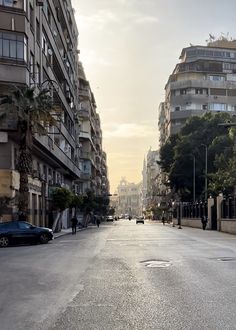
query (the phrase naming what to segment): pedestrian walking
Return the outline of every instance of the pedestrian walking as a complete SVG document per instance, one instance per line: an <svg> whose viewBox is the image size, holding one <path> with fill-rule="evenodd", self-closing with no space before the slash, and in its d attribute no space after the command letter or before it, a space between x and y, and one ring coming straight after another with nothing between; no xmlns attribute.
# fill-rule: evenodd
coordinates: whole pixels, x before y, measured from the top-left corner
<svg viewBox="0 0 236 330"><path fill-rule="evenodd" d="M72 234L76 234L77 224L78 222L76 216L74 216L74 218L73 216L71 220L72 228Z"/></svg>
<svg viewBox="0 0 236 330"><path fill-rule="evenodd" d="M166 217L162 216L162 222L164 226L165 224L165 218Z"/></svg>
<svg viewBox="0 0 236 330"><path fill-rule="evenodd" d="M205 230L207 225L207 223L208 221L206 216L202 216L201 219L202 225L202 229Z"/></svg>
<svg viewBox="0 0 236 330"><path fill-rule="evenodd" d="M98 216L96 216L96 222L98 229L100 225L100 217Z"/></svg>

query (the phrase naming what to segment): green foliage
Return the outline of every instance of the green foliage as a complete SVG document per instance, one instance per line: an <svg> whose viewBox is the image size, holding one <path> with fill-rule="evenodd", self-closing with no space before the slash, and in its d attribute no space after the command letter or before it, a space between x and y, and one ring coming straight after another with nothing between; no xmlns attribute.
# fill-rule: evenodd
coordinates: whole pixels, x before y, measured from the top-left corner
<svg viewBox="0 0 236 330"><path fill-rule="evenodd" d="M15 87L13 91L9 91L9 95L0 95L1 117L2 118L7 115L6 107L7 105L13 108L16 114L16 118L18 130L19 154L17 168L20 173L20 179L19 200L18 207L20 211L27 213L28 207L28 193L29 189L28 182L28 174L32 174L32 159L33 137L36 133L41 134L47 134L46 126L51 125L57 125L56 116L56 112L53 106L53 101L48 89L43 89L38 92L35 88L31 88L25 87Z"/></svg>
<svg viewBox="0 0 236 330"><path fill-rule="evenodd" d="M193 161L195 156L196 192L196 198L202 198L204 194L205 164L205 145L208 149L208 179L211 192L216 193L220 190L224 189L232 190L234 180L233 175L236 168L236 164L232 158L235 135L235 130L231 129L229 135L226 128L217 124L229 121L233 122L233 118L227 113L220 113L214 114L209 112L200 117L191 117L182 129L177 136L170 137L164 146L160 149L160 163L163 170L169 175L170 187L175 191L180 193L183 200L191 200L193 188Z"/></svg>
<svg viewBox="0 0 236 330"><path fill-rule="evenodd" d="M74 196L72 192L66 188L57 188L52 194L52 198L53 206L61 212L70 207L74 199Z"/></svg>
<svg viewBox="0 0 236 330"><path fill-rule="evenodd" d="M80 209L82 207L83 203L83 196L81 195L72 194L72 197L70 205L71 208L78 208Z"/></svg>
<svg viewBox="0 0 236 330"><path fill-rule="evenodd" d="M0 199L0 218L3 215L9 205L9 204L13 199L9 197L5 196L1 196Z"/></svg>
<svg viewBox="0 0 236 330"><path fill-rule="evenodd" d="M106 196L95 196L94 192L88 191L84 197L83 195L83 200L80 208L84 213L88 213L93 211L94 213L106 215L109 207L109 198Z"/></svg>

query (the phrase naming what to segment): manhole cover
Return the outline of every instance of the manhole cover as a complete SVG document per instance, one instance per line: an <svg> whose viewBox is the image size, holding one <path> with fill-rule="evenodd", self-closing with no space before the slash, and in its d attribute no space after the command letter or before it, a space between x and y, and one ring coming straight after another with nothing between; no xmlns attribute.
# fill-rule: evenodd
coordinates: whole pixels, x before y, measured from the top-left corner
<svg viewBox="0 0 236 330"><path fill-rule="evenodd" d="M218 261L236 261L236 257L223 257L221 258L217 258Z"/></svg>
<svg viewBox="0 0 236 330"><path fill-rule="evenodd" d="M164 260L148 260L140 262L146 266L146 267L151 268L166 268L170 266L171 265L170 261Z"/></svg>

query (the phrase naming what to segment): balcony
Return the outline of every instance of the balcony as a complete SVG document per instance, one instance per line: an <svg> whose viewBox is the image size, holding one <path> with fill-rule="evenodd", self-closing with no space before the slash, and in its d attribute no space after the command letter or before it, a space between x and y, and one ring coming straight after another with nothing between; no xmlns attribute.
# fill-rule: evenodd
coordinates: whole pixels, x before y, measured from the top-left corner
<svg viewBox="0 0 236 330"><path fill-rule="evenodd" d="M58 147L50 137L46 135L42 136L35 136L35 143L36 141L35 148L36 148L38 152L43 153L45 158L44 148L46 150L49 158L56 160L56 162L60 164L61 167L65 168L71 172L77 177L80 177L80 173L81 173L79 169L71 159ZM39 147L36 147L38 143Z"/></svg>
<svg viewBox="0 0 236 330"><path fill-rule="evenodd" d="M88 109L83 108L79 110L78 113L79 117L85 118L88 119L90 118L90 114Z"/></svg>
<svg viewBox="0 0 236 330"><path fill-rule="evenodd" d="M80 131L79 134L79 138L91 139L91 135L90 132L84 131Z"/></svg>
<svg viewBox="0 0 236 330"><path fill-rule="evenodd" d="M80 158L85 159L90 159L91 157L91 152L86 152L82 151L80 154Z"/></svg>
<svg viewBox="0 0 236 330"><path fill-rule="evenodd" d="M83 180L90 180L91 178L91 174L87 173L81 172L80 179Z"/></svg>
<svg viewBox="0 0 236 330"><path fill-rule="evenodd" d="M167 89L168 91L170 90L186 88L231 88L236 86L236 82L230 81L214 81L207 79L190 79L186 80L182 80L169 83L169 85Z"/></svg>
<svg viewBox="0 0 236 330"><path fill-rule="evenodd" d="M84 98L82 99L86 98L86 99L90 98L90 94L88 89L80 88L79 89L79 97Z"/></svg>

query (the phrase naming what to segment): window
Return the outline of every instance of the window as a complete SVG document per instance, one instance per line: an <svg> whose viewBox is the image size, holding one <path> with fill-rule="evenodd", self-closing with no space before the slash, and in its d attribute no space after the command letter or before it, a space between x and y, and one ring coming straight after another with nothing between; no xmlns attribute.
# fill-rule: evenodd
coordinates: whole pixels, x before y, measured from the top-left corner
<svg viewBox="0 0 236 330"><path fill-rule="evenodd" d="M213 103L209 104L209 109L215 111L225 111L226 109L226 104L218 103Z"/></svg>
<svg viewBox="0 0 236 330"><path fill-rule="evenodd" d="M27 43L26 39L23 35L10 33L0 32L0 57L3 58L19 60L27 62Z"/></svg>
<svg viewBox="0 0 236 330"><path fill-rule="evenodd" d="M215 81L225 81L225 77L224 76L214 75L210 75L209 78L210 80Z"/></svg>
<svg viewBox="0 0 236 330"><path fill-rule="evenodd" d="M0 0L0 5L2 6L14 8L19 9L23 9L23 7L24 1L22 0L17 0L19 1L13 0Z"/></svg>
<svg viewBox="0 0 236 330"><path fill-rule="evenodd" d="M216 88L211 88L210 90L210 94L212 95L225 96L226 96L226 89Z"/></svg>
<svg viewBox="0 0 236 330"><path fill-rule="evenodd" d="M32 5L30 3L30 23L31 29L35 30L34 29L34 10Z"/></svg>
<svg viewBox="0 0 236 330"><path fill-rule="evenodd" d="M203 104L202 107L203 110L208 110L208 105L207 104Z"/></svg>
<svg viewBox="0 0 236 330"><path fill-rule="evenodd" d="M36 39L39 44L40 44L40 24L37 18L36 21Z"/></svg>
<svg viewBox="0 0 236 330"><path fill-rule="evenodd" d="M33 226L29 223L21 222L18 223L20 229L28 229L32 227Z"/></svg>
<svg viewBox="0 0 236 330"><path fill-rule="evenodd" d="M196 88L195 90L195 94L206 95L208 95L208 90L204 88Z"/></svg>
<svg viewBox="0 0 236 330"><path fill-rule="evenodd" d="M235 97L236 95L236 89L230 89L228 90L227 91L227 95L230 96Z"/></svg>
<svg viewBox="0 0 236 330"><path fill-rule="evenodd" d="M30 81L32 85L34 82L35 75L34 68L34 56L32 52L30 52Z"/></svg>
<svg viewBox="0 0 236 330"><path fill-rule="evenodd" d="M176 106L178 107L175 107L175 111L180 111L180 106Z"/></svg>

